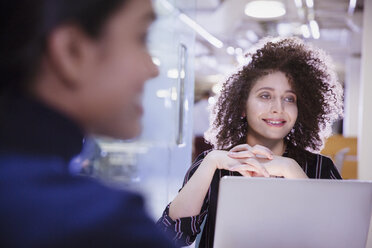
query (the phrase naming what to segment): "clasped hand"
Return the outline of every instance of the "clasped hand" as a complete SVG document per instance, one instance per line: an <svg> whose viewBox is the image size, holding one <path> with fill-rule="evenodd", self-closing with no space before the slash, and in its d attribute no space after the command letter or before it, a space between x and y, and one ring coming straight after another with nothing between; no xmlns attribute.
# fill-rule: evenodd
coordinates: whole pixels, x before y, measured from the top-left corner
<svg viewBox="0 0 372 248"><path fill-rule="evenodd" d="M248 177L274 177L297 178L307 178L307 176L295 160L286 157L274 155L270 149L260 145L251 146L247 144L242 144L234 147L229 151L214 150L207 155L206 159L212 159L213 163L216 167L216 169L223 169L231 171L237 171L242 175Z"/></svg>

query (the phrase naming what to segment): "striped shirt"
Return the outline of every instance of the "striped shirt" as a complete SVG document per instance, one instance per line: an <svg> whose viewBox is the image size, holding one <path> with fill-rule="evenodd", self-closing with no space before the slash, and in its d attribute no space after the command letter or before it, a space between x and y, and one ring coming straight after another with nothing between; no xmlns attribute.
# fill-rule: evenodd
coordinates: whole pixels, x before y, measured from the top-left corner
<svg viewBox="0 0 372 248"><path fill-rule="evenodd" d="M187 246L192 244L201 230L201 225L206 216L205 224L200 241L199 247L213 247L214 231L216 216L217 199L220 179L224 176L242 176L237 172L233 172L225 170L221 170L217 169L214 175L210 186L199 215L195 216L181 218L174 221L168 215L170 203L164 211L162 217L158 220L157 225L174 241L177 246ZM342 179L331 159L322 155L304 151L306 162L301 166L309 178L320 179ZM184 179L183 186L187 183L195 172L205 157L211 150L204 152L198 156L187 172ZM282 155L284 156L288 156L287 152Z"/></svg>

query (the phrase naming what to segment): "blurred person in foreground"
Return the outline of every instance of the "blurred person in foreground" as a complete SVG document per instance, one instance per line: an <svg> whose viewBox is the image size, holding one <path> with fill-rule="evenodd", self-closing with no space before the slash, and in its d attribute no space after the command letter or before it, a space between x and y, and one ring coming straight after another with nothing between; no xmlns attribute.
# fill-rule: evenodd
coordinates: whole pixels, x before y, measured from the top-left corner
<svg viewBox="0 0 372 248"><path fill-rule="evenodd" d="M142 113L141 98L145 81L159 74L146 48L146 36L148 28L155 17L150 0L46 0L32 1L1 1L0 71L0 208L0 247L171 247L168 241L156 228L149 216L145 213L141 196L129 192L110 189L93 180L71 175L68 171L68 164L72 157L80 152L84 135L95 134L124 139L133 138L141 132L140 119Z"/></svg>

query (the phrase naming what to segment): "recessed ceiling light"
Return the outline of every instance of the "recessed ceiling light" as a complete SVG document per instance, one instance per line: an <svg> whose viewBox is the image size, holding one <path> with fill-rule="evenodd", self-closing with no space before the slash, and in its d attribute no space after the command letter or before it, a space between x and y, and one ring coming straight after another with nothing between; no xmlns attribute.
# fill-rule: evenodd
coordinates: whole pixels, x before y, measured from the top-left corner
<svg viewBox="0 0 372 248"><path fill-rule="evenodd" d="M233 55L235 51L234 47L230 46L229 47L228 46L226 50L229 55Z"/></svg>
<svg viewBox="0 0 372 248"><path fill-rule="evenodd" d="M314 39L319 39L320 37L320 33L318 24L315 20L311 20L309 23L310 27L310 30L312 35Z"/></svg>
<svg viewBox="0 0 372 248"><path fill-rule="evenodd" d="M245 14L250 17L266 19L275 18L282 16L286 13L285 7L283 3L279 1L275 1L257 0L256 1L252 1L246 4L245 9Z"/></svg>
<svg viewBox="0 0 372 248"><path fill-rule="evenodd" d="M309 28L307 24L302 24L301 27L301 31L304 38L310 38L310 32Z"/></svg>

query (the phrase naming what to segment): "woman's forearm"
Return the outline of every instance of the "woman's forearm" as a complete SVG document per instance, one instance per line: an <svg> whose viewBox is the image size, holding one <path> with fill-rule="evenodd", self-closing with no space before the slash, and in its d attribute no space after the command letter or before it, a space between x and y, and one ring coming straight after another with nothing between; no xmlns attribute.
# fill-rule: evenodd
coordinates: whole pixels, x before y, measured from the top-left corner
<svg viewBox="0 0 372 248"><path fill-rule="evenodd" d="M204 200L209 188L214 174L216 169L216 163L212 156L208 154L201 163L198 168L190 179L178 194L175 198L170 205L169 212L169 216L174 220L182 217L186 217L198 215L200 213Z"/></svg>

